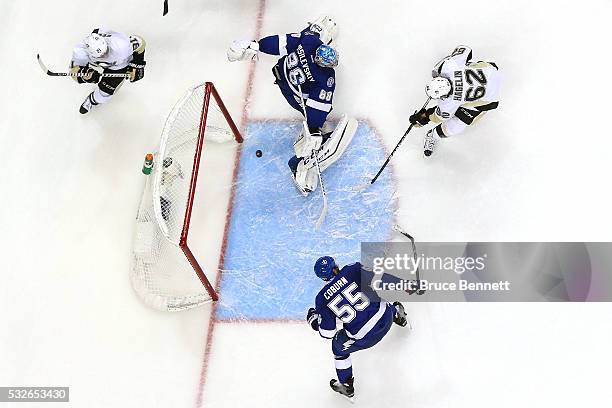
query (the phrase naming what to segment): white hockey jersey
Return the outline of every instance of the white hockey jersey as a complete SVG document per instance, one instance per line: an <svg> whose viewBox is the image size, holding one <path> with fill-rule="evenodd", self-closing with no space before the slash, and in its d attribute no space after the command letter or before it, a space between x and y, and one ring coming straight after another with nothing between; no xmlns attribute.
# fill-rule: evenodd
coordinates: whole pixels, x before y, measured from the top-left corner
<svg viewBox="0 0 612 408"><path fill-rule="evenodd" d="M72 66L85 66L88 64L105 69L118 70L125 68L132 60L134 51L140 47L142 41L139 37L133 36L129 37L122 33L102 28L95 30L100 36L104 37L108 45L108 52L103 56L99 58L93 58L87 53L84 41L79 42L74 48L72 56Z"/></svg>
<svg viewBox="0 0 612 408"><path fill-rule="evenodd" d="M464 107L473 109L484 108L499 101L499 94L501 82L501 76L497 66L493 63L480 61L476 62L471 62L472 50L466 46L458 46L450 56L445 58L436 65L432 73L434 77L441 76L450 80L452 84L452 92L450 96L439 100L433 119L434 122L442 122L452 118L459 107Z"/></svg>

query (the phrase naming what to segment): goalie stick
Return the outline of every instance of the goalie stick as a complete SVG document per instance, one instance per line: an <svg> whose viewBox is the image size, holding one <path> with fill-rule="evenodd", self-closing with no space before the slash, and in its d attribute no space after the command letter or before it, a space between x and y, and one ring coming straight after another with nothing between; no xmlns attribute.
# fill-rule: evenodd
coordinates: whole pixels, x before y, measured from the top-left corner
<svg viewBox="0 0 612 408"><path fill-rule="evenodd" d="M323 182L318 155L318 150L314 155L315 162L317 170L318 177L321 188L323 199L323 208L316 225L317 231L321 226L326 216L328 209L328 204L327 193ZM301 85L298 85L298 90L300 94L301 106L302 107L305 119L304 128L308 130L307 121L307 116L305 103L302 92Z"/></svg>
<svg viewBox="0 0 612 408"><path fill-rule="evenodd" d="M374 177L370 182L354 187L354 190L359 191L363 190L369 186L375 183L386 167L397 150L414 126L415 125L411 124L410 125L401 138L395 147L387 158L382 166ZM426 101L421 110L426 108L432 98L428 97L427 101Z"/></svg>
<svg viewBox="0 0 612 408"><path fill-rule="evenodd" d="M37 54L37 59L40 66L43 71L46 74L50 76L64 77L68 76L69 77L82 77L86 74L81 73L59 72L50 71L46 66L42 60L39 54ZM124 73L115 73L117 74L109 73L103 73L99 76L104 77L121 77L128 78L130 74Z"/></svg>
<svg viewBox="0 0 612 408"><path fill-rule="evenodd" d="M403 230L398 224L393 226L393 230L404 236L410 240L412 246L413 258L416 266L417 262L417 251L414 239L411 235ZM407 292L411 295L412 294L423 295L426 291L423 289L416 289L414 290L410 290ZM417 285L420 287L420 268L417 266L415 273Z"/></svg>

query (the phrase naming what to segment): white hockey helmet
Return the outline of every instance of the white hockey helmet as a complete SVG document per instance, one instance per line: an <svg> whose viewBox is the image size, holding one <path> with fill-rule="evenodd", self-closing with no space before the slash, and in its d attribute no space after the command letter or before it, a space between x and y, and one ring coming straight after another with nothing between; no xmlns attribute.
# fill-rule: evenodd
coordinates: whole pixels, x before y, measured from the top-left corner
<svg viewBox="0 0 612 408"><path fill-rule="evenodd" d="M96 33L92 33L87 37L86 37L84 41L86 46L86 50L89 55L94 58L99 58L106 54L108 50L108 45L106 41L103 37Z"/></svg>
<svg viewBox="0 0 612 408"><path fill-rule="evenodd" d="M318 33L321 40L324 44L329 45L337 38L338 34L338 25L330 15L324 15L319 17L312 22L309 22L309 26L308 29L313 32Z"/></svg>
<svg viewBox="0 0 612 408"><path fill-rule="evenodd" d="M450 80L441 76L432 79L430 83L426 87L426 91L427 95L433 99L437 99L444 98L450 95L452 91L452 86Z"/></svg>

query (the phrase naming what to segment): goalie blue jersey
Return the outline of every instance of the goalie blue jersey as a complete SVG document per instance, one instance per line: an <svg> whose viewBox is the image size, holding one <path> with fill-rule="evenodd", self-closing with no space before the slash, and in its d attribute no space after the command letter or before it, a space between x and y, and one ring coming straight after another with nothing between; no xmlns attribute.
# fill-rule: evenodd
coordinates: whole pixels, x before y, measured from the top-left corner
<svg viewBox="0 0 612 408"><path fill-rule="evenodd" d="M333 338L336 331L336 318L340 319L349 337L357 340L365 338L372 329L383 319L393 319L393 313L387 302L375 302L370 300L362 290L362 266L359 262L343 267L338 274L322 288L316 297L315 308L320 317L319 326L319 332L322 337Z"/></svg>
<svg viewBox="0 0 612 408"><path fill-rule="evenodd" d="M278 55L282 57L273 70L277 84L290 105L295 109L302 113L300 94L298 85L301 86L302 96L305 102L308 127L313 128L321 128L332 109L332 103L335 86L335 72L333 68L319 66L314 61L315 52L319 46L323 44L318 34L307 29L299 33L269 36L259 40L259 50L269 55Z"/></svg>

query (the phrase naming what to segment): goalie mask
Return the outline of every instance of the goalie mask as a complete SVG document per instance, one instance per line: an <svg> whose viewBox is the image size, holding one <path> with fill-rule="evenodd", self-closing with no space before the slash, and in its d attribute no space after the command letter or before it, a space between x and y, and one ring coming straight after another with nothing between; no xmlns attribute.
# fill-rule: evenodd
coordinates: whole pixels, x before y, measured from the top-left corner
<svg viewBox="0 0 612 408"><path fill-rule="evenodd" d="M440 76L433 79L426 87L426 91L427 95L433 99L439 99L447 97L451 94L452 90L452 86L450 80L446 78Z"/></svg>
<svg viewBox="0 0 612 408"><path fill-rule="evenodd" d="M333 48L327 45L320 45L316 50L314 60L316 64L322 67L332 68L338 66L338 52Z"/></svg>
<svg viewBox="0 0 612 408"><path fill-rule="evenodd" d="M321 40L324 44L329 45L337 38L338 34L338 26L334 20L328 15L323 15L311 22L310 21L308 29L314 33L318 33Z"/></svg>
<svg viewBox="0 0 612 408"><path fill-rule="evenodd" d="M94 58L99 58L103 56L107 53L108 49L108 45L106 41L103 37L96 33L91 33L84 41L86 46L86 50L89 55Z"/></svg>

